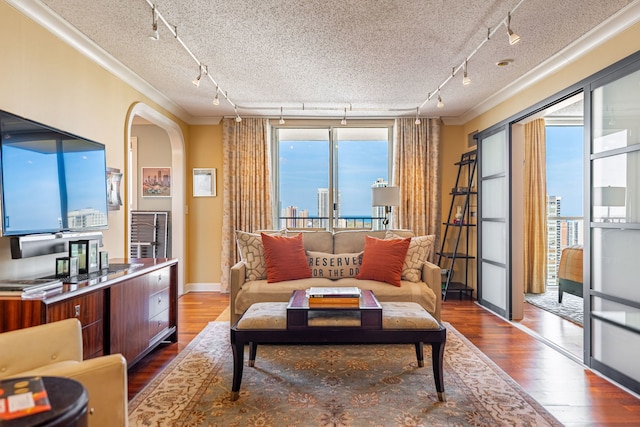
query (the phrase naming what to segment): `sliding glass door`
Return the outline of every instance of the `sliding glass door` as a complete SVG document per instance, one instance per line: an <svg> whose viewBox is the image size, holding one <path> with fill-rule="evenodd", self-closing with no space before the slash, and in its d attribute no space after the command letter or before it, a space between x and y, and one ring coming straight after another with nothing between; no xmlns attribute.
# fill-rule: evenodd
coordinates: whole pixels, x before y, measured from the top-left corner
<svg viewBox="0 0 640 427"><path fill-rule="evenodd" d="M510 278L509 266L510 250L510 217L508 207L510 202L509 187L509 171L510 157L508 131L506 125L499 128L478 135L479 163L479 208L478 229L480 245L478 249L478 301L482 305L509 319L511 318Z"/></svg>
<svg viewBox="0 0 640 427"><path fill-rule="evenodd" d="M590 313L589 321L585 323L588 343L586 359L592 367L635 391L640 392L640 371L638 363L640 359L640 287L638 281L640 266L638 259L640 252L640 60L591 84L590 190L590 244L589 248L590 268L585 282L590 284L585 302Z"/></svg>

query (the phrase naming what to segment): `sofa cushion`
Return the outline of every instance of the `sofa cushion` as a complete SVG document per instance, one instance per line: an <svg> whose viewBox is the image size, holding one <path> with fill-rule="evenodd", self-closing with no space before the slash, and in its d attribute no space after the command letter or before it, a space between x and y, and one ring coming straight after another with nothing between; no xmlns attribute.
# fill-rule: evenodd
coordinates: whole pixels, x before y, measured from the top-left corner
<svg viewBox="0 0 640 427"><path fill-rule="evenodd" d="M245 262L245 280L259 280L267 278L267 273L264 250L261 235L258 233L251 233L240 231L236 231L236 241L241 260ZM279 231L269 231L268 234L282 234L285 230Z"/></svg>
<svg viewBox="0 0 640 427"><path fill-rule="evenodd" d="M400 287L402 269L406 255L408 247L411 241L410 237L403 239L393 239L387 240L366 236L364 250L362 265L359 274L355 277L358 279L365 279L381 281Z"/></svg>
<svg viewBox="0 0 640 427"><path fill-rule="evenodd" d="M329 231L321 231L317 230L311 231L299 231L287 230L287 236L294 236L298 234L302 234L303 245L306 251L312 251L329 253L333 253L333 233Z"/></svg>
<svg viewBox="0 0 640 427"><path fill-rule="evenodd" d="M345 253L356 253L364 250L365 238L367 236L376 237L384 240L385 230L344 230L334 232L333 250L332 252L336 254Z"/></svg>
<svg viewBox="0 0 640 427"><path fill-rule="evenodd" d="M302 241L302 233L292 237L272 235L261 233L264 248L267 271L267 283L273 283L288 280L302 279L311 277L311 273Z"/></svg>
<svg viewBox="0 0 640 427"><path fill-rule="evenodd" d="M332 279L337 279L341 278L354 277L359 273L362 261L362 256L363 252L356 253L334 254L322 252L306 251L310 269L311 267L312 277L322 277Z"/></svg>
<svg viewBox="0 0 640 427"><path fill-rule="evenodd" d="M421 281L421 276L422 266L429 256L432 250L433 244L435 239L435 235L428 235L426 236L416 236L411 238L411 242L409 245L402 269L402 279L414 282L418 282ZM400 239L405 237L393 231L387 231L385 239Z"/></svg>

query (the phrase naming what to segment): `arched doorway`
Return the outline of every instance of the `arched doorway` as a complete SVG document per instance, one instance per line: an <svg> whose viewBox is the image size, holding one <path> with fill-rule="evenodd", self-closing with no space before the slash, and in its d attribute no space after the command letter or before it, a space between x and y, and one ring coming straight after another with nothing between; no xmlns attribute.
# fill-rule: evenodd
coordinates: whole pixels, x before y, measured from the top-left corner
<svg viewBox="0 0 640 427"><path fill-rule="evenodd" d="M131 130L135 120L142 119L166 131L171 147L172 188L171 207L171 225L172 257L178 259L180 264L184 263L185 235L185 182L186 173L184 143L184 137L178 124L143 103L135 103L130 110L127 119L126 129L127 141L131 140ZM126 148L127 158L127 206L125 206L126 218L127 242L126 254L130 253L129 243L130 239L129 215L132 207L131 201L136 199L138 188L136 180L137 175L134 162L130 154L131 146ZM178 295L184 294L184 268L178 268Z"/></svg>

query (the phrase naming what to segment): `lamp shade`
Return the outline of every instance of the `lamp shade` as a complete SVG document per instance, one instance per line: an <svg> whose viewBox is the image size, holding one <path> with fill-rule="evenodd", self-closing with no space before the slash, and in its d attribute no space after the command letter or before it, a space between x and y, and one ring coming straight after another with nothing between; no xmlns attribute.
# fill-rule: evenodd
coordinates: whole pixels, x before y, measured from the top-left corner
<svg viewBox="0 0 640 427"><path fill-rule="evenodd" d="M399 187L372 187L372 206L399 206L400 202L400 198Z"/></svg>
<svg viewBox="0 0 640 427"><path fill-rule="evenodd" d="M593 192L593 205L596 206L616 207L625 206L626 191L626 187L613 187L610 186L606 187L594 187Z"/></svg>

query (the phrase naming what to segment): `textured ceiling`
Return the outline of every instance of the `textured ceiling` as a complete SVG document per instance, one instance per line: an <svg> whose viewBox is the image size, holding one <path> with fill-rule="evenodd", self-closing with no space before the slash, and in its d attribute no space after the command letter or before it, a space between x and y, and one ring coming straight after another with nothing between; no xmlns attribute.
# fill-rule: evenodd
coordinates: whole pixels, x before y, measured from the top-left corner
<svg viewBox="0 0 640 427"><path fill-rule="evenodd" d="M469 114L511 84L628 6L637 8L639 0L376 0L260 0L155 0L158 11L177 31L178 36L228 95L230 103L223 99L218 107L211 104L216 90L215 84L205 77L197 88L191 82L198 73L198 62L187 53L163 22L159 23L160 40L151 41L152 10L148 0L41 0L44 4L169 99L192 121L234 115L234 104L241 116L279 116L281 106L285 117L340 117L347 107L347 117L384 117L413 116L419 106L421 116L461 117ZM425 102L469 56L468 73L473 83L463 87L461 70L440 89L445 108L436 108L437 97ZM512 46L507 41L505 18L512 9L511 29L521 36L522 42ZM504 59L514 60L507 67L497 67L495 63ZM489 29L496 32L485 43Z"/></svg>

